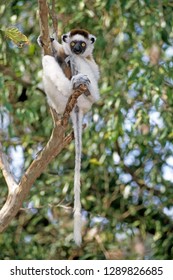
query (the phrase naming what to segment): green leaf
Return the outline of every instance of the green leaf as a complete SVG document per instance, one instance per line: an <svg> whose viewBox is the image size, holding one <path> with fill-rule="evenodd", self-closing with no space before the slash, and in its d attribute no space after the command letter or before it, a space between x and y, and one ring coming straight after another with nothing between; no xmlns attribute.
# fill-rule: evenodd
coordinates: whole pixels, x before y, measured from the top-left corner
<svg viewBox="0 0 173 280"><path fill-rule="evenodd" d="M16 28L14 27L10 27L6 29L5 28L4 32L6 36L7 37L11 40L12 40L14 44L15 44L19 47L23 47L24 45L29 44L29 41L27 37Z"/></svg>

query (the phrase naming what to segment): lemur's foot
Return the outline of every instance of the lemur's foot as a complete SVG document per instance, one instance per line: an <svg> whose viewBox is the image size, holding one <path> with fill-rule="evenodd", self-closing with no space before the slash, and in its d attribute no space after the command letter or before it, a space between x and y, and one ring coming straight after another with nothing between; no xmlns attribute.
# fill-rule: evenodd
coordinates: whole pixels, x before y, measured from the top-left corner
<svg viewBox="0 0 173 280"><path fill-rule="evenodd" d="M87 76L87 75L82 74L78 74L74 76L73 75L71 82L72 80L73 89L75 89L81 85L82 84L86 85L88 87L90 83L90 81Z"/></svg>

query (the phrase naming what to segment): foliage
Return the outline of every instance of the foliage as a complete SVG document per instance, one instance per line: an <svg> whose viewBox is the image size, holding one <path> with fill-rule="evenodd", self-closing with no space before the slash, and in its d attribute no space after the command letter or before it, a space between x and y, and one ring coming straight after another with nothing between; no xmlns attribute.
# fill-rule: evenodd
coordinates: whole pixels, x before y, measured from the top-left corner
<svg viewBox="0 0 173 280"><path fill-rule="evenodd" d="M14 44L15 44L19 47L21 47L25 44L28 44L29 42L26 36L20 32L17 28L13 27L9 27L4 30L0 30L3 32L4 32L5 36L12 40Z"/></svg>
<svg viewBox="0 0 173 280"><path fill-rule="evenodd" d="M98 37L94 54L100 67L101 75L100 83L101 99L85 119L88 125L83 134L82 183L82 199L84 222L82 249L76 248L72 240L72 211L67 207L72 207L73 191L74 142L59 156L40 177L35 183L28 199L24 204L25 210L21 210L6 232L0 235L0 259L7 259L173 259L172 237L173 223L172 217L173 191L172 187L173 157L173 96L172 91L173 21L172 17L173 7L172 1L122 0L71 1L69 6L65 1L59 0L56 7L59 21L59 35L75 26L88 29ZM15 0L0 6L1 23L4 29L13 26L27 36L30 43L20 49L0 32L0 65L2 70L0 76L0 136L7 153L11 159L11 167L18 180L24 170L28 167L35 155L45 144L51 132L52 126L51 119L45 97L40 87L41 77L41 54L36 42L39 32L37 9L37 1ZM7 196L5 183L0 173L1 206Z"/></svg>

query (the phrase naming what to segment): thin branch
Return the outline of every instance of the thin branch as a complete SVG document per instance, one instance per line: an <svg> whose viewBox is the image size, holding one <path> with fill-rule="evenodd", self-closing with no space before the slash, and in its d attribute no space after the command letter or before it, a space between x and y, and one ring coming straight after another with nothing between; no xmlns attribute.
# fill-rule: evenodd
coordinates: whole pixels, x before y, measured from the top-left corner
<svg viewBox="0 0 173 280"><path fill-rule="evenodd" d="M57 41L58 39L58 17L56 13L55 12L55 0L52 0L52 7L53 8L49 9L49 14L52 20L53 30L54 37Z"/></svg>
<svg viewBox="0 0 173 280"><path fill-rule="evenodd" d="M164 84L172 89L173 87L173 85L172 81L169 81L165 79L164 82Z"/></svg>
<svg viewBox="0 0 173 280"><path fill-rule="evenodd" d="M160 193L161 192L157 190L153 188L154 189L152 189L146 185L144 180L140 178L139 177L137 174L137 170L133 171L132 168L128 167L124 162L123 155L122 157L121 149L119 145L119 142L117 141L115 142L116 150L119 156L123 166L122 165L123 170L131 175L134 182L136 182L136 184L140 187L140 191L142 191L144 189L149 190L151 192L152 190L155 195L159 195Z"/></svg>
<svg viewBox="0 0 173 280"><path fill-rule="evenodd" d="M140 188L145 187L145 184L143 180L138 178L138 176L136 176L135 172L132 171L131 168L130 168L124 163L124 159L123 159L120 147L118 141L115 142L116 150L123 164L123 167L124 171L130 174L135 182L137 183Z"/></svg>
<svg viewBox="0 0 173 280"><path fill-rule="evenodd" d="M25 87L31 86L31 83L28 82L23 79L20 78L16 76L15 72L7 66L6 66L2 64L0 64L0 73L1 71L4 75L12 77L13 79L14 80L18 82Z"/></svg>
<svg viewBox="0 0 173 280"><path fill-rule="evenodd" d="M86 85L84 84L79 85L77 88L75 88L72 95L70 96L65 109L62 120L62 125L67 125L69 117L70 117L70 113L71 113L74 107L77 102L78 97L83 94L90 94L90 93Z"/></svg>
<svg viewBox="0 0 173 280"><path fill-rule="evenodd" d="M0 142L0 168L2 171L4 177L6 181L8 188L8 190L10 194L13 193L17 186L17 183L16 183L14 178L10 170L10 167L8 162L7 157L3 152L2 150L2 146Z"/></svg>
<svg viewBox="0 0 173 280"><path fill-rule="evenodd" d="M0 64L0 72L2 72L4 76L8 76L12 78L15 81L22 85L23 87L28 88L34 86L33 83L30 82L17 76L14 71L13 72L11 68L6 65ZM41 88L37 86L36 89L36 90L40 91L40 92L45 94L42 88Z"/></svg>
<svg viewBox="0 0 173 280"><path fill-rule="evenodd" d="M44 55L52 55L51 45L49 32L48 21L48 14L49 10L48 8L47 1L45 0L38 0L39 12L40 25L41 35L41 40L43 44Z"/></svg>

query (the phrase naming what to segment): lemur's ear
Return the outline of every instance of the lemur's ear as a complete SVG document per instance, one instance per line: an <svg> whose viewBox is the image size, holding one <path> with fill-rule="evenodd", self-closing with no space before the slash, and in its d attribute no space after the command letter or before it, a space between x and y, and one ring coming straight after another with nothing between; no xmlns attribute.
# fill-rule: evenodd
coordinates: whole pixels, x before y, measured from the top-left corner
<svg viewBox="0 0 173 280"><path fill-rule="evenodd" d="M96 40L96 37L94 35L90 34L89 37L89 38L91 42L91 44L94 44Z"/></svg>
<svg viewBox="0 0 173 280"><path fill-rule="evenodd" d="M63 34L61 38L63 42L66 42L67 44L67 40L69 36L67 35L69 34Z"/></svg>

